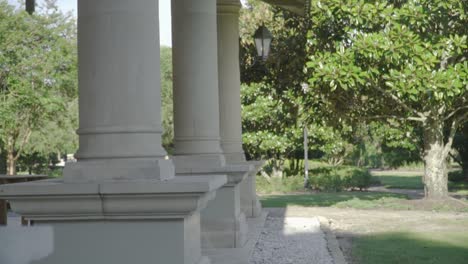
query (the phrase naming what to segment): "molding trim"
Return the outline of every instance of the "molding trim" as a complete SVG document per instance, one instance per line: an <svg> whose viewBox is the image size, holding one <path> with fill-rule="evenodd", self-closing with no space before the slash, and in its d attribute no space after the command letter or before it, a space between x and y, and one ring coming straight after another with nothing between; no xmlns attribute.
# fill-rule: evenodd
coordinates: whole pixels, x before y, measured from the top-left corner
<svg viewBox="0 0 468 264"><path fill-rule="evenodd" d="M69 221L124 220L173 219L183 218L206 207L207 202L215 197L215 191L226 183L226 177L218 176L180 176L168 181L139 181L92 183L77 184L73 183L66 183L61 180L49 180L16 184L0 185L0 197L9 200L13 210L29 220L40 221Z"/></svg>

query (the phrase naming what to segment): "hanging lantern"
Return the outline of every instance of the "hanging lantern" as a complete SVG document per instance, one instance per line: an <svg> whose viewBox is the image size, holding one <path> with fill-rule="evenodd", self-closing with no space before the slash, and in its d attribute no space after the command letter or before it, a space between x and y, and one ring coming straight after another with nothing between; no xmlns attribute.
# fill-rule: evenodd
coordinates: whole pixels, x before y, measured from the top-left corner
<svg viewBox="0 0 468 264"><path fill-rule="evenodd" d="M34 13L35 9L35 0L26 0L25 8L26 12L30 14L31 16Z"/></svg>
<svg viewBox="0 0 468 264"><path fill-rule="evenodd" d="M254 38L258 56L262 58L262 60L266 60L270 51L270 47L273 37L271 33L266 27L262 25L255 31Z"/></svg>

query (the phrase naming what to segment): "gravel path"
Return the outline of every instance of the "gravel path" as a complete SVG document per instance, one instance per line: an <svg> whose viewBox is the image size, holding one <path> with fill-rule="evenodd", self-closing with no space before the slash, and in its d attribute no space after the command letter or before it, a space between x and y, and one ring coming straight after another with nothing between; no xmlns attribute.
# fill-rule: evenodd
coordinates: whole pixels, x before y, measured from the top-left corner
<svg viewBox="0 0 468 264"><path fill-rule="evenodd" d="M268 217L266 221L264 229L261 234L252 254L250 260L250 264L333 264L332 258L328 250L324 234L320 228L320 221L315 217L310 218L302 217Z"/></svg>

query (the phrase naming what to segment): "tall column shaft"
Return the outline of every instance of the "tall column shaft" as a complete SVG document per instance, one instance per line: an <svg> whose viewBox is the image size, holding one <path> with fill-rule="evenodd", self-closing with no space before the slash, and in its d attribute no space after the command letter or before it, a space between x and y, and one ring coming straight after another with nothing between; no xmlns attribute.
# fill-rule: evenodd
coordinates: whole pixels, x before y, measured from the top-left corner
<svg viewBox="0 0 468 264"><path fill-rule="evenodd" d="M218 33L218 65L220 116L220 127L221 143L222 149L228 163L245 162L245 156L242 147L241 111L240 90L240 78L239 55L239 11L241 6L240 1L230 1L218 1L217 9L218 9L217 17Z"/></svg>
<svg viewBox="0 0 468 264"><path fill-rule="evenodd" d="M148 0L128 1L122 0L78 0L78 45L79 67L79 101L80 127L78 131L79 137L79 149L76 155L79 164L71 165L65 172L65 178L69 180L96 180L97 174L100 179L129 177L136 178L146 177L169 178L173 176L172 164L163 160L166 153L161 144L161 118L160 85L158 0Z"/></svg>
<svg viewBox="0 0 468 264"><path fill-rule="evenodd" d="M78 4L79 12L78 32L79 36L79 77L80 127L78 131L80 138L80 148L77 154L77 159L155 157L161 157L165 155L165 151L161 146L160 88L159 67L158 2L154 0L124 1L103 0L99 1L89 0L79 0Z"/></svg>
<svg viewBox="0 0 468 264"><path fill-rule="evenodd" d="M175 156L217 156L220 164L221 154L219 120L217 53L216 20L216 0L172 0L173 57L174 91L174 116ZM176 170L179 165L176 157Z"/></svg>

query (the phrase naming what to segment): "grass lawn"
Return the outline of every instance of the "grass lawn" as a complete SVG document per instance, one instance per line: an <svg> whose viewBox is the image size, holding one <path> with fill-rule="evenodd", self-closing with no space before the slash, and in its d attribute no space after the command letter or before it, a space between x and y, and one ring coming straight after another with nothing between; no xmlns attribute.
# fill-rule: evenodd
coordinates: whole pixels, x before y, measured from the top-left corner
<svg viewBox="0 0 468 264"><path fill-rule="evenodd" d="M373 176L376 179L384 186L387 188L406 189L423 189L424 187L423 183L422 182L422 174L418 175L412 174L403 174L397 173L399 174L380 174Z"/></svg>
<svg viewBox="0 0 468 264"><path fill-rule="evenodd" d="M353 239L353 257L359 264L373 264L377 263L382 264L407 263L416 264L463 264L468 263L468 233L458 232L413 232L412 231L397 233L388 233L374 234Z"/></svg>
<svg viewBox="0 0 468 264"><path fill-rule="evenodd" d="M391 208L391 204L398 204L399 201L408 199L405 195L389 193L369 192L347 192L331 193L322 192L318 193L299 194L287 195L264 195L259 197L263 207L285 207L292 205L310 207L318 206L319 207L327 207L331 206L340 207L347 207L364 209L371 208L380 208L390 206ZM394 208L397 209L405 209L403 208Z"/></svg>
<svg viewBox="0 0 468 264"><path fill-rule="evenodd" d="M385 187L391 189L423 189L424 187L422 180L422 174L411 172L413 173L402 173L396 172L394 173L373 173L373 178L379 182ZM463 193L468 191L468 182L462 182L449 182L448 185L450 190Z"/></svg>
<svg viewBox="0 0 468 264"><path fill-rule="evenodd" d="M468 207L454 200L437 202L422 200L411 200L405 195L401 194L377 192L313 192L301 189L302 178L298 177L292 177L281 181L268 183L263 179L257 177L257 183L263 192L260 198L263 207L289 207L299 211L310 210L329 219L333 219L334 231L340 233L340 247L349 249L344 250L350 264L468 264L468 214ZM401 189L423 189L422 173L417 171L377 171L373 176L379 183L388 188ZM450 182L449 187L451 191L460 196L468 195L468 182Z"/></svg>

